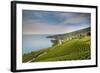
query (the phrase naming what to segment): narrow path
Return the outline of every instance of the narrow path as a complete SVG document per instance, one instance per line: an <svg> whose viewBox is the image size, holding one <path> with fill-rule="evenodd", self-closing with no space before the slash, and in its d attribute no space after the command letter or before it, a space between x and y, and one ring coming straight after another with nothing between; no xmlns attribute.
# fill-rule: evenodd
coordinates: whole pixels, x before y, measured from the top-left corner
<svg viewBox="0 0 100 73"><path fill-rule="evenodd" d="M26 63L29 63L34 60L36 59L34 58L30 60Z"/></svg>
<svg viewBox="0 0 100 73"><path fill-rule="evenodd" d="M43 56L41 55L47 54L47 52L43 52L43 53L37 56L38 57Z"/></svg>
<svg viewBox="0 0 100 73"><path fill-rule="evenodd" d="M38 57L42 56L43 55L48 53L46 52L43 53L37 56ZM29 63L37 58L34 58L30 60L26 63Z"/></svg>

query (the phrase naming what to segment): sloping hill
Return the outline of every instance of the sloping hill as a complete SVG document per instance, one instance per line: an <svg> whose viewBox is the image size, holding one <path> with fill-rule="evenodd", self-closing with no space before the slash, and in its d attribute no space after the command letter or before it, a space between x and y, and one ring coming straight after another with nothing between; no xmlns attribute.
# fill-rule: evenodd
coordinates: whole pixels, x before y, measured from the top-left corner
<svg viewBox="0 0 100 73"><path fill-rule="evenodd" d="M90 32L91 28L89 27L87 28L82 29L75 31L71 32L62 34L59 34L46 37L49 38L58 38L56 37L60 38L69 37L75 35L73 36L86 33Z"/></svg>
<svg viewBox="0 0 100 73"><path fill-rule="evenodd" d="M90 59L91 58L90 47L90 36L86 36L78 39L74 39L67 41L66 41L61 45L57 45L50 47L46 49L44 49L37 51L33 51L32 53L24 55L23 58L23 62L27 62L31 60L33 61L30 62L40 62L53 61L57 61L72 60L81 60ZM36 58L34 60L31 59Z"/></svg>

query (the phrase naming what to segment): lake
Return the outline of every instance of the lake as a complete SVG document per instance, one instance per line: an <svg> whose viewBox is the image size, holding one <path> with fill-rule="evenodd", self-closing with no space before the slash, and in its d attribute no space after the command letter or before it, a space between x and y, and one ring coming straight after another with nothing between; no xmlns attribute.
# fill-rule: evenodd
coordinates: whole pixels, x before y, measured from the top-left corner
<svg viewBox="0 0 100 73"><path fill-rule="evenodd" d="M38 50L46 48L51 47L53 43L51 42L51 38L48 38L46 37L51 35L23 35L22 38L22 52L23 54L33 52L31 51Z"/></svg>

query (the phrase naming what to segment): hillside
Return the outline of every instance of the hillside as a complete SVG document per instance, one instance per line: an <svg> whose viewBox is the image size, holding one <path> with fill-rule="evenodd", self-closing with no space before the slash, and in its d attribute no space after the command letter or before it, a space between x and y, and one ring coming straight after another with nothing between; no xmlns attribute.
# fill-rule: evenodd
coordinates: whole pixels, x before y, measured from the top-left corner
<svg viewBox="0 0 100 73"><path fill-rule="evenodd" d="M46 37L49 38L54 38L61 37L59 38L69 37L77 35L82 34L89 32L90 32L91 28L89 27L87 28L82 29L75 31L71 32L62 34L59 34Z"/></svg>
<svg viewBox="0 0 100 73"><path fill-rule="evenodd" d="M44 49L36 51L32 51L32 52L28 54L24 54L23 57L23 62L40 62L55 61L60 61L75 60L83 60L90 59L91 58L90 47L90 40L91 40L90 36L85 36L85 37L74 39L73 39L66 41L66 40L62 43L64 44L58 45L57 45Z"/></svg>

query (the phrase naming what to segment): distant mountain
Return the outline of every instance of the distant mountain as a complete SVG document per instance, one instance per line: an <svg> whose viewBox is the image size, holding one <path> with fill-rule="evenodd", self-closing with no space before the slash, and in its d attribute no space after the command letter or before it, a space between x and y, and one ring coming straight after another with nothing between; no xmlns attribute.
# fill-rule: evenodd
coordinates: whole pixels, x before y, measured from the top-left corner
<svg viewBox="0 0 100 73"><path fill-rule="evenodd" d="M91 28L89 27L87 28L86 28L75 31L63 34L61 34L49 36L46 38L61 38L74 36L82 34L85 34L89 32L90 33Z"/></svg>

